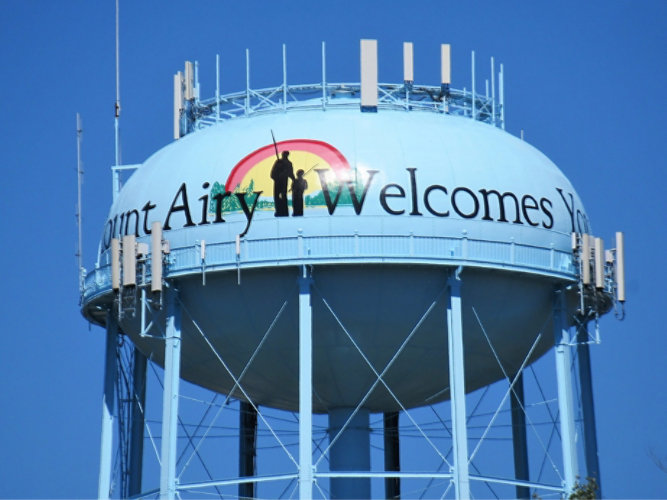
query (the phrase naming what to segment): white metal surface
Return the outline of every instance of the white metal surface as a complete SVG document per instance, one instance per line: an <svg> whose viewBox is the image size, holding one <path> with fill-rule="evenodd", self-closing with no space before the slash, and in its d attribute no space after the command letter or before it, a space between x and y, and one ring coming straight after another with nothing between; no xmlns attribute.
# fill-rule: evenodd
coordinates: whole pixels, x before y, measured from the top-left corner
<svg viewBox="0 0 667 500"><path fill-rule="evenodd" d="M616 232L616 267L617 299L620 303L626 301L624 259L624 234L621 232Z"/></svg>
<svg viewBox="0 0 667 500"><path fill-rule="evenodd" d="M163 410L160 478L160 499L174 500L176 496L177 485L176 468L178 436L178 420L181 350L181 314L177 291L171 286L167 291L167 314L164 345L165 351L165 367L163 397Z"/></svg>
<svg viewBox="0 0 667 500"><path fill-rule="evenodd" d="M410 83L414 82L414 71L413 48L413 42L404 42L403 46L404 82Z"/></svg>
<svg viewBox="0 0 667 500"><path fill-rule="evenodd" d="M595 285L597 289L603 289L604 287L605 264L604 255L604 241L600 238L595 238Z"/></svg>
<svg viewBox="0 0 667 500"><path fill-rule="evenodd" d="M451 405L452 437L455 494L457 499L470 499L470 484L468 466L468 454L465 391L465 376L463 342L462 307L461 298L461 282L458 276L450 278L449 283L448 306L447 310L449 358L449 372Z"/></svg>
<svg viewBox="0 0 667 500"><path fill-rule="evenodd" d="M151 236L151 292L158 292L162 290L162 231L160 222L156 221L152 223Z"/></svg>
<svg viewBox="0 0 667 500"><path fill-rule="evenodd" d="M136 285L136 237L133 235L124 235L122 241L122 279L123 287Z"/></svg>
<svg viewBox="0 0 667 500"><path fill-rule="evenodd" d="M582 251L581 255L582 269L582 280L584 285L589 285L591 282L591 259L590 261L591 253L591 247L590 236L585 232L582 236Z"/></svg>
<svg viewBox="0 0 667 500"><path fill-rule="evenodd" d="M116 238L111 239L111 284L112 290L117 291L120 287L120 281L121 277L120 272L121 267L120 254L120 241Z"/></svg>
<svg viewBox="0 0 667 500"><path fill-rule="evenodd" d="M378 102L378 69L377 44L377 40L361 40L361 105L362 109L377 108Z"/></svg>
<svg viewBox="0 0 667 500"><path fill-rule="evenodd" d="M449 44L441 44L441 84L446 85L451 84L451 48Z"/></svg>
<svg viewBox="0 0 667 500"><path fill-rule="evenodd" d="M309 500L313 498L312 428L312 313L310 289L311 285L311 279L305 266L303 266L299 280L299 479L299 499L304 500Z"/></svg>
<svg viewBox="0 0 667 500"><path fill-rule="evenodd" d="M192 61L185 61L184 84L185 89L184 92L184 98L187 100L191 100L195 97L194 84L194 69Z"/></svg>
<svg viewBox="0 0 667 500"><path fill-rule="evenodd" d="M174 139L179 139L181 135L180 130L180 125L181 115L183 108L183 77L180 71L173 76L173 90L174 94L173 103L173 135Z"/></svg>

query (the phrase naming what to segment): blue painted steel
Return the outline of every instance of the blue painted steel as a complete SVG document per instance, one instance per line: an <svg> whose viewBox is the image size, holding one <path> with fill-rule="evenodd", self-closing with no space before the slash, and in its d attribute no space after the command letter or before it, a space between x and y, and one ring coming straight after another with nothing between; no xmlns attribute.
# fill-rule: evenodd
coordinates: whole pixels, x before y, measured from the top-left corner
<svg viewBox="0 0 667 500"><path fill-rule="evenodd" d="M242 251L238 263L242 269L310 264L367 263L421 264L451 267L460 265L527 273L556 279L573 280L575 271L572 263L571 252L513 243L470 239L463 236L457 237L400 235L359 235L307 236L302 233L297 235L263 239L245 238L242 243ZM169 257L169 276L176 277L201 272L200 247L195 244L190 246L173 248ZM210 243L206 239L206 272L237 270L237 261L234 241ZM110 256L108 252L102 255L101 265L87 274L84 287L84 297L87 302L111 290L110 267ZM145 276L150 280L150 267Z"/></svg>
<svg viewBox="0 0 667 500"><path fill-rule="evenodd" d="M299 499L304 500L312 500L313 482L312 439L312 414L313 410L312 401L312 320L311 291L312 281L304 265L298 278L299 290L299 473L298 477L299 491Z"/></svg>
<svg viewBox="0 0 667 500"><path fill-rule="evenodd" d="M258 89L251 89L249 79L249 66L246 71L246 90L209 99L194 101L187 128L191 131L205 128L219 121L236 117L297 110L349 108L359 109L360 84L356 82L348 83L326 83L325 60L325 50L323 44L323 83L311 84L291 85ZM474 107L476 120L495 125L504 129L503 95L501 91L498 102L494 106L493 97L475 95L474 100L470 92L449 87L408 84L378 83L378 110L415 110L435 112L467 117L472 117ZM287 102L283 102L284 88L290 97ZM354 96L358 98L341 99L341 97ZM245 61L249 64L249 52Z"/></svg>
<svg viewBox="0 0 667 500"><path fill-rule="evenodd" d="M107 322L106 352L105 363L102 414L100 458L100 463L98 489L98 498L101 500L110 498L111 488L112 468L114 451L113 442L113 433L115 414L115 383L117 371L116 358L116 353L118 337L118 326L114 314L109 312Z"/></svg>
<svg viewBox="0 0 667 500"><path fill-rule="evenodd" d="M598 452L595 411L593 393L591 364L589 346L589 337L587 324L585 323L578 326L577 333L577 352L581 393L581 406L583 423L584 447L586 467L586 477L595 479L597 486L596 498L603 498Z"/></svg>
<svg viewBox="0 0 667 500"><path fill-rule="evenodd" d="M400 472L400 468L399 420L400 412L385 412L383 415L384 467L386 472ZM400 498L400 489L401 481L399 477L386 477L384 482L385 488L385 497L389 499Z"/></svg>
<svg viewBox="0 0 667 500"><path fill-rule="evenodd" d="M239 409L239 475L242 478L257 476L256 463L257 425L257 410L249 403L241 401ZM238 494L239 500L245 500L255 498L255 483L251 481L240 483L238 487Z"/></svg>
<svg viewBox="0 0 667 500"><path fill-rule="evenodd" d="M378 113L359 113L358 84L326 84L322 86L281 86L269 93L249 87L239 95L192 103L196 130L154 154L128 179L111 208L103 231L97 267L85 277L83 312L93 321L103 322L110 294L109 239L125 232L138 233L138 242L149 243L146 229L159 220L171 249L164 272L165 281L178 278L186 306L222 353L254 338L243 316L224 311L245 311L261 324L272 314L265 305L298 298L287 294L295 268L314 265L323 294L342 298L337 310L350 315L345 324L364 339L379 364L383 350L392 348L411 327L408 317L420 317L451 268L464 266L467 271L466 300L495 315L500 355L517 365L550 310L553 282L568 283L577 279L569 243L573 225L586 223L585 210L570 183L552 162L530 145L489 124L503 124L490 98L475 95L475 120L471 120L472 95L451 90L450 97L439 98L439 88L411 87L407 105L404 86L379 85ZM292 373L284 367L286 358L297 363L297 342L289 336L295 326L281 321L274 335L281 342L265 347L264 364L248 373L243 382L260 404L297 409L298 393ZM312 172L307 183L319 193L319 201L305 205L303 216L275 217L269 172L274 158L272 132L280 149L282 141L295 141L294 168ZM409 346L389 375L406 407L420 406L427 397L446 398L447 371L420 384L398 377L415 359L432 361L424 370L442 370L435 353L445 356L444 345L423 354L423 346L439 343L440 326L433 319L424 325L419 343ZM351 380L349 368L333 363L336 383L326 386L313 411L324 412L333 407L354 406L366 379ZM224 393L234 386L213 360L185 357L181 371L188 380ZM160 348L138 335L141 326L128 316L121 325L143 351L161 364L165 360ZM503 377L499 370L476 363L466 374L469 391ZM327 343L313 345L313 384L325 384L326 376ZM330 338L330 325L320 303L313 312L314 339ZM214 194L247 200L246 211L237 208L215 213ZM397 411L396 402L376 393L364 405L373 411ZM331 154L327 171L320 157L307 148L316 143ZM260 151L270 151L261 168L250 160ZM369 323L386 333L381 342L368 332ZM362 305L375 294L384 298L372 307ZM259 191L262 204L253 205L248 193ZM234 194L226 194L252 177L253 182ZM546 342L535 350L535 359L548 350ZM334 386L351 388L345 395L329 389ZM515 317L524 317L523 328L516 330ZM193 334L193 326L184 324L184 336ZM233 351L232 366L244 356ZM227 335L214 334L225 323ZM463 336L477 338L470 326ZM150 283L150 271L141 284ZM236 236L242 235L237 253ZM205 240L205 260L200 252ZM319 98L324 87L326 102Z"/></svg>
<svg viewBox="0 0 667 500"><path fill-rule="evenodd" d="M510 378L515 381L510 397L512 428L513 447L515 478L521 481L530 481L529 471L528 450L526 431L526 422L524 392L523 373L519 373ZM516 490L516 498L521 499L530 499L530 489L524 486L517 485Z"/></svg>
<svg viewBox="0 0 667 500"><path fill-rule="evenodd" d="M160 499L175 500L177 487L176 468L178 436L178 418L180 375L181 355L181 307L178 303L177 291L171 286L166 292L167 314L164 348L165 354L165 366L163 397L163 410L160 479Z"/></svg>
<svg viewBox="0 0 667 500"><path fill-rule="evenodd" d="M554 296L554 320L555 354L557 378L559 413L563 462L564 488L567 494L573 490L578 474L578 464L576 444L576 433L574 417L574 401L572 392L571 355L571 344L564 290L556 290Z"/></svg>
<svg viewBox="0 0 667 500"><path fill-rule="evenodd" d="M462 308L461 291L461 282L457 270L457 275L450 278L448 295L447 314L450 392L451 396L452 444L454 463L453 480L455 488L456 499L470 499L470 483L468 465L468 451L465 392L466 394L463 342Z"/></svg>
<svg viewBox="0 0 667 500"><path fill-rule="evenodd" d="M329 426L328 431L330 442L338 436L329 453L329 468L332 472L347 471L363 472L370 471L370 434L369 411L359 409L344 429L343 428L355 408L336 408L329 411ZM371 483L370 478L331 478L330 483L331 499L348 499L371 498Z"/></svg>
<svg viewBox="0 0 667 500"><path fill-rule="evenodd" d="M356 215L350 206L340 206L332 216L324 208L307 210L305 217L276 220L271 211L256 211L243 244L240 267L287 265L313 263L385 261L435 263L451 265L473 264L574 280L569 235L572 229L570 209L584 211L570 183L551 162L529 145L491 127L447 115L385 112L366 120L369 115L329 110L325 113L259 116L247 121L231 120L184 138L156 153L130 178L110 212L110 220L136 209L139 220L145 215L140 211L147 202L157 205L150 213L150 219L163 221L181 183L187 183L193 217L198 219L202 183L225 182L231 168L250 152L270 142L270 129L287 138L325 138L347 157L352 167L380 170L368 191L361 215ZM459 187L472 190L479 205L484 201L479 189L549 199L553 228L542 227L550 219L545 212L535 228L520 213L521 223L484 220L480 205L478 217L466 219L453 212L450 199L442 193L436 211L449 211L449 217L436 217L423 208L424 188L436 185L452 190ZM200 268L195 242L206 239L208 269L236 268L235 235L243 232L248 222L244 213L225 214L225 224L209 224L186 228L179 212L169 221L176 227L165 234L175 251L170 270L174 275ZM406 199L392 200L404 214L390 216L379 203L382 187L392 183L404 186ZM89 275L86 282L85 301L107 290L102 277ZM410 216L412 205L408 168L416 168L417 215ZM104 250L93 273L98 274L109 261ZM490 206L489 217L499 219L498 206ZM109 241L111 221L101 239ZM318 236L327 240L324 247L316 245ZM187 263L188 252L195 261L190 267ZM496 195L487 195L491 205ZM461 190L460 199L470 195Z"/></svg>
<svg viewBox="0 0 667 500"><path fill-rule="evenodd" d="M132 394L131 409L131 430L129 464L129 496L135 496L141 493L142 483L143 459L144 430L145 422L145 403L147 359L139 350L135 348L133 358Z"/></svg>

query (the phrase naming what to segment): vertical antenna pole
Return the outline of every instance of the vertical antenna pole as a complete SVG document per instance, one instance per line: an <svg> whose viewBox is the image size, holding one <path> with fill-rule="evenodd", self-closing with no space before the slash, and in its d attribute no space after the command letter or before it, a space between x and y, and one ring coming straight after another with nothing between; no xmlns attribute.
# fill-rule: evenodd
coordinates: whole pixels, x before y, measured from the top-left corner
<svg viewBox="0 0 667 500"><path fill-rule="evenodd" d="M176 496L177 479L176 474L178 427L179 390L181 351L181 313L176 290L172 286L167 289L167 317L165 333L165 366L163 397L163 410L160 481L160 499L174 500Z"/></svg>
<svg viewBox="0 0 667 500"><path fill-rule="evenodd" d="M83 293L84 285L83 265L82 244L82 190L83 174L81 154L82 134L82 124L80 114L76 113L77 125L77 207L76 211L78 238L77 249L77 270L79 278L79 289L81 295Z"/></svg>
<svg viewBox="0 0 667 500"><path fill-rule="evenodd" d="M250 104L250 66L249 53L249 49L246 49L246 91L245 112L246 116L249 112Z"/></svg>
<svg viewBox="0 0 667 500"><path fill-rule="evenodd" d="M326 109L326 98L327 100L326 91L326 52L325 43L323 40L322 45L322 104L323 110Z"/></svg>
<svg viewBox="0 0 667 500"><path fill-rule="evenodd" d="M307 268L302 266L299 282L299 480L299 499L304 500L312 500L313 476L312 451L312 320L311 287L312 278L308 274Z"/></svg>
<svg viewBox="0 0 667 500"><path fill-rule="evenodd" d="M492 124L496 126L496 110L495 81L494 58L492 56L490 61L491 67L491 88L492 110Z"/></svg>
<svg viewBox="0 0 667 500"><path fill-rule="evenodd" d="M220 58L219 54L216 54L216 122L220 121Z"/></svg>
<svg viewBox="0 0 667 500"><path fill-rule="evenodd" d="M116 53L116 90L115 113L115 120L114 124L115 128L115 165L116 167L120 165L120 141L119 120L121 107L120 102L120 87L119 64L119 0L116 0L116 29L115 33L116 37L115 49ZM118 169L112 169L112 199L114 203L120 190L120 173Z"/></svg>
<svg viewBox="0 0 667 500"><path fill-rule="evenodd" d="M454 474L455 496L458 500L471 498L468 465L467 429L465 395L465 380L462 321L461 283L457 270L456 276L449 277L449 291L447 301L447 328L449 352L449 378L451 401L452 434L454 461Z"/></svg>
<svg viewBox="0 0 667 500"><path fill-rule="evenodd" d="M283 109L286 110L287 96L287 73L286 50L286 44L282 44L283 67Z"/></svg>
<svg viewBox="0 0 667 500"><path fill-rule="evenodd" d="M500 114L501 126L504 131L505 128L505 113L504 90L504 70L502 62L500 65L499 80L499 94Z"/></svg>
<svg viewBox="0 0 667 500"><path fill-rule="evenodd" d="M472 98L471 103L472 115L472 119L475 119L476 111L476 106L475 99L476 101L475 88L475 54L474 49L471 53L471 74L472 84L471 88Z"/></svg>
<svg viewBox="0 0 667 500"><path fill-rule="evenodd" d="M572 491L577 477L577 452L575 442L575 432L574 411L572 389L570 339L564 291L560 289L554 293L554 322L555 348L558 394L558 400L560 420L564 476L564 484L566 496Z"/></svg>
<svg viewBox="0 0 667 500"><path fill-rule="evenodd" d="M113 458L114 454L113 443L113 436L115 405L115 384L117 369L116 351L118 330L116 319L112 307L107 313L107 328L103 399L101 434L100 463L98 490L98 498L101 500L110 498Z"/></svg>

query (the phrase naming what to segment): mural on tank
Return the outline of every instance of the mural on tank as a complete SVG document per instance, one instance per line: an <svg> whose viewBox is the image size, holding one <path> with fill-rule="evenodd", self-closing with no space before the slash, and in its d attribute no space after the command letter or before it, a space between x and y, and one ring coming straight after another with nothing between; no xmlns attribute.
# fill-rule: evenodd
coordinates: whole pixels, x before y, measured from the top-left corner
<svg viewBox="0 0 667 500"><path fill-rule="evenodd" d="M337 215L336 208L345 207L342 216L362 215L365 206L371 206L370 210L391 216L435 217L441 219L477 220L492 223L513 224L549 230L558 227L558 232L589 232L588 218L569 187L556 185L546 191L506 190L488 184L464 185L451 183L444 180L440 183L426 183L421 176L422 169L431 170L433 165L406 166L389 179L378 170L356 166L352 168L347 158L335 147L325 141L309 139L292 139L265 145L248 154L235 164L226 180L204 180L203 184L182 181L169 204L148 197L143 205L131 206L111 214L105 224L101 250L109 248L112 238L134 233L136 237L150 235L149 222L155 218L154 213L165 213L162 225L164 231L227 222L226 216L238 221L237 214L245 218L245 228L239 234L242 238L249 232L255 212L273 213L277 217L307 217L309 208L320 214ZM447 170L441 169L437 173L444 176Z"/></svg>
<svg viewBox="0 0 667 500"><path fill-rule="evenodd" d="M209 214L215 214L220 203L222 213L242 212L240 197L231 195L245 193L244 198L251 204L256 203L256 210L273 211L276 217L302 216L308 207L327 207L330 213L338 206L349 205L360 208L370 179L377 171L365 171L351 168L348 161L339 150L326 142L306 139L294 139L267 145L249 154L237 163L224 184L213 182L210 195Z"/></svg>

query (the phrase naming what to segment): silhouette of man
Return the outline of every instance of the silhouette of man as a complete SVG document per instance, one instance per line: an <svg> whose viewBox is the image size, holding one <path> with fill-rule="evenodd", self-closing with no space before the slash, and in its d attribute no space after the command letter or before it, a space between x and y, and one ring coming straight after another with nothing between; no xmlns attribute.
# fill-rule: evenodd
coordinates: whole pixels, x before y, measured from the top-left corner
<svg viewBox="0 0 667 500"><path fill-rule="evenodd" d="M303 216L304 202L303 195L308 186L307 182L304 177L304 170L298 169L297 174L296 180L292 181L292 200L293 216Z"/></svg>
<svg viewBox="0 0 667 500"><path fill-rule="evenodd" d="M295 180L292 163L288 160L289 151L283 151L281 158L276 160L272 168L270 175L274 182L274 194L275 216L289 216L287 197L287 193L288 179Z"/></svg>

